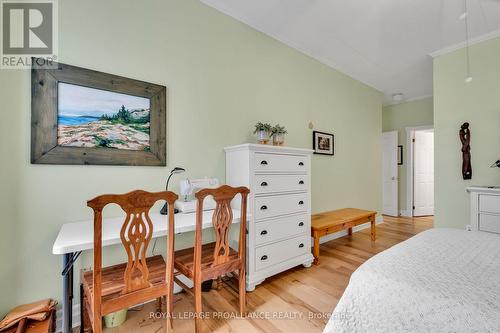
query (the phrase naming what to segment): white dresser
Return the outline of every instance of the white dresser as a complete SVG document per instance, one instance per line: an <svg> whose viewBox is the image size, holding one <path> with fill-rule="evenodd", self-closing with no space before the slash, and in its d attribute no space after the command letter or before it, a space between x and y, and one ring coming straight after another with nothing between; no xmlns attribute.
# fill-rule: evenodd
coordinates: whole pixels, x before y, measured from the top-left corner
<svg viewBox="0 0 500 333"><path fill-rule="evenodd" d="M312 150L256 144L245 144L225 148L226 156L226 183L232 186L246 186L251 190L248 199L248 212L252 215L248 222L247 253L247 290L251 291L266 278L273 275L298 265L310 266L313 260L311 252L310 224L311 208L311 192L310 179Z"/></svg>
<svg viewBox="0 0 500 333"><path fill-rule="evenodd" d="M473 231L483 231L496 233L500 233L500 187L468 187L467 190L470 194L471 204L471 226Z"/></svg>

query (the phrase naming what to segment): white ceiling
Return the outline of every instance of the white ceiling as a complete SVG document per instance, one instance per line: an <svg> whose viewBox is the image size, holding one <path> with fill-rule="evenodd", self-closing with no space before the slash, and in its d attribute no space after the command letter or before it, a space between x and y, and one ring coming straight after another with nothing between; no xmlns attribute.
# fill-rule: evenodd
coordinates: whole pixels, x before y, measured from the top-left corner
<svg viewBox="0 0 500 333"><path fill-rule="evenodd" d="M403 93L407 100L416 99L432 95L432 58L428 55L435 51L463 42L465 38L465 23L458 18L464 11L464 0L206 0L200 1L279 40L290 46L303 52L336 69L385 93L385 104L390 104L392 94ZM487 34L500 36L500 0L467 0L470 35L471 39Z"/></svg>

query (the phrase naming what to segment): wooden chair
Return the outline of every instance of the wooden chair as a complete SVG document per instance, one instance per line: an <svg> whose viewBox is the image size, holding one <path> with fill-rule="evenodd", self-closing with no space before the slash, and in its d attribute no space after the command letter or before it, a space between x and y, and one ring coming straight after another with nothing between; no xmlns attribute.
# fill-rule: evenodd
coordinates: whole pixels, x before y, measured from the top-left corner
<svg viewBox="0 0 500 333"><path fill-rule="evenodd" d="M160 301L161 308L161 297L166 297L167 313L172 313L174 236L174 203L178 196L171 192L164 192L152 193L138 190L122 195L102 195L88 201L87 205L94 210L94 237L93 270L85 273L82 280L84 294L82 307L85 311L84 315L85 321L89 321L94 332L98 333L102 332L102 316L132 306L156 299ZM128 257L128 263L102 268L102 211L105 206L113 203L118 204L126 214L125 219L121 228L120 237ZM169 209L168 219L167 264L161 255L146 258L148 246L153 234L153 225L148 212L159 199L167 202Z"/></svg>
<svg viewBox="0 0 500 333"><path fill-rule="evenodd" d="M201 321L202 303L201 284L205 281L220 277L225 274L238 271L239 297L239 308L241 315L245 315L246 301L245 275L246 239L246 208L249 189L245 187L234 188L224 185L216 189L204 189L194 194L197 200L195 242L194 247L181 250L175 252L174 261L175 269L193 281L194 287L191 289L174 276L175 282L190 294L194 295L196 316L195 321L195 331L198 333L202 331ZM212 218L216 241L211 243L202 245L202 231L203 203L206 196L213 196L216 206ZM232 208L230 204L237 194L241 194L241 211L239 231L239 247L237 252L230 247L228 233L233 220Z"/></svg>

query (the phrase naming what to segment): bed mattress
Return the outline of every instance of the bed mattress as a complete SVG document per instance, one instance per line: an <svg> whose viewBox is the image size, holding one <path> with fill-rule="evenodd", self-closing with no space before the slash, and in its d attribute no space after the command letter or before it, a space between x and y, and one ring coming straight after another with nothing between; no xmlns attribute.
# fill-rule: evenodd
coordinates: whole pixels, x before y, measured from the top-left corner
<svg viewBox="0 0 500 333"><path fill-rule="evenodd" d="M477 332L500 332L500 235L481 232L471 232L455 229L436 228L421 233L369 259L352 274L349 284L323 332L339 333L344 332Z"/></svg>

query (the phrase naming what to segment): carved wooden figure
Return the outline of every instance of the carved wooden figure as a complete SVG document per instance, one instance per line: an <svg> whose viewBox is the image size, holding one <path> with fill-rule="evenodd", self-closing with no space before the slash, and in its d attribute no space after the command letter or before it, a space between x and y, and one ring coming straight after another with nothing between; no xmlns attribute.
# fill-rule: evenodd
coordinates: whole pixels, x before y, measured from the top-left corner
<svg viewBox="0 0 500 333"><path fill-rule="evenodd" d="M462 168L463 180L467 180L472 178L471 155L470 150L471 150L470 143L470 138L471 138L470 134L469 123L465 122L461 127L459 134L462 145L462 156L463 160L462 164Z"/></svg>

